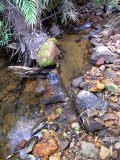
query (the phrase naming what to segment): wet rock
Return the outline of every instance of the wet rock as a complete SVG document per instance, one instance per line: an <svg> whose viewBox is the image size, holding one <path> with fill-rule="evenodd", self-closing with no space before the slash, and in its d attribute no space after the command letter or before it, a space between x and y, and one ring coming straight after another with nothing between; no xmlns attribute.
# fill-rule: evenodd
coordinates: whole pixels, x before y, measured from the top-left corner
<svg viewBox="0 0 120 160"><path fill-rule="evenodd" d="M53 154L53 155L49 157L49 160L61 160L61 153L57 153Z"/></svg>
<svg viewBox="0 0 120 160"><path fill-rule="evenodd" d="M58 130L59 126L56 124L51 124L50 127L51 130L56 131Z"/></svg>
<svg viewBox="0 0 120 160"><path fill-rule="evenodd" d="M78 77L80 78L77 78L72 81L72 85L75 87L79 87L80 83L83 82L83 77Z"/></svg>
<svg viewBox="0 0 120 160"><path fill-rule="evenodd" d="M48 121L54 121L59 118L59 114L60 115L57 111L55 112L54 112L50 115L47 117Z"/></svg>
<svg viewBox="0 0 120 160"><path fill-rule="evenodd" d="M32 129L31 134L32 136L39 132L40 131L48 125L44 122L41 122L38 124Z"/></svg>
<svg viewBox="0 0 120 160"><path fill-rule="evenodd" d="M43 157L49 156L53 154L57 151L58 147L56 142L54 141L56 140L46 140L42 142L37 144L36 145L33 151L33 155L38 158Z"/></svg>
<svg viewBox="0 0 120 160"><path fill-rule="evenodd" d="M83 141L82 143L82 147L81 145L82 149L83 155L88 158L93 158L97 155L98 151L98 150L95 146L94 144Z"/></svg>
<svg viewBox="0 0 120 160"><path fill-rule="evenodd" d="M44 81L43 81L40 79L38 79L37 82L36 91L36 95L40 96L44 94L46 90L45 87Z"/></svg>
<svg viewBox="0 0 120 160"><path fill-rule="evenodd" d="M106 68L103 64L102 66L99 67L100 71L104 72Z"/></svg>
<svg viewBox="0 0 120 160"><path fill-rule="evenodd" d="M102 57L103 57L106 63L113 63L116 58L114 54L107 48L109 47L103 46L97 46L99 47L95 47L91 57L92 62L95 64L99 58L100 59Z"/></svg>
<svg viewBox="0 0 120 160"><path fill-rule="evenodd" d="M100 158L103 160L107 159L109 157L110 153L109 149L103 146L101 146L100 154Z"/></svg>
<svg viewBox="0 0 120 160"><path fill-rule="evenodd" d="M27 141L25 140L21 140L23 141L20 141L17 145L14 150L14 153L16 153L21 150L24 149L25 145L26 147Z"/></svg>
<svg viewBox="0 0 120 160"><path fill-rule="evenodd" d="M90 42L91 42L91 43L94 47L103 46L103 43L98 42L96 38L92 38Z"/></svg>
<svg viewBox="0 0 120 160"><path fill-rule="evenodd" d="M77 96L76 103L77 103L77 107L79 111L82 109L87 109L94 108L99 110L103 109L107 109L108 107L108 102L107 101L103 101L94 94L91 92L82 90L82 92L81 90Z"/></svg>
<svg viewBox="0 0 120 160"><path fill-rule="evenodd" d="M90 121L90 122L88 126L88 131L94 133L96 131L102 130L104 126L100 123L94 120Z"/></svg>
<svg viewBox="0 0 120 160"><path fill-rule="evenodd" d="M47 87L47 91L44 95L42 99L43 106L44 105L48 105L57 103L64 102L68 100L68 97L67 97L65 92L62 87L60 82L60 78L58 74L56 73L50 73L48 77L49 82Z"/></svg>
<svg viewBox="0 0 120 160"><path fill-rule="evenodd" d="M25 149L24 147L24 152L27 154L33 151L34 148L38 141L38 137L36 136L32 137L27 143Z"/></svg>
<svg viewBox="0 0 120 160"><path fill-rule="evenodd" d="M24 92L29 93L34 93L36 88L37 82L36 80L27 80L25 84L25 87Z"/></svg>
<svg viewBox="0 0 120 160"><path fill-rule="evenodd" d="M62 139L64 140L59 140L58 144L60 148L61 152L67 149L67 148L70 143L67 139Z"/></svg>

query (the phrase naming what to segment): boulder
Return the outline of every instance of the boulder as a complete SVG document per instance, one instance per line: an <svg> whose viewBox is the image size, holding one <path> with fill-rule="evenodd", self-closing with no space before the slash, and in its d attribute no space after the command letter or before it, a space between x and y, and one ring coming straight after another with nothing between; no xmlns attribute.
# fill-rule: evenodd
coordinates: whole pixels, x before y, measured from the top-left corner
<svg viewBox="0 0 120 160"><path fill-rule="evenodd" d="M58 59L59 54L60 56L60 51L56 44L57 44L57 40L54 38L49 38L41 47L38 52L37 57L37 61L40 66L41 67L45 67L55 65Z"/></svg>
<svg viewBox="0 0 120 160"><path fill-rule="evenodd" d="M96 63L98 60L99 59L103 57L106 63L113 63L116 58L114 54L107 48L109 47L103 46L97 46L99 47L95 47L92 54L91 59L94 64L96 64Z"/></svg>
<svg viewBox="0 0 120 160"><path fill-rule="evenodd" d="M94 108L100 110L106 109L108 108L108 104L107 100L103 101L101 99L91 92L83 90L82 91L81 90L77 96L76 102L78 110L80 111L82 109L87 109Z"/></svg>

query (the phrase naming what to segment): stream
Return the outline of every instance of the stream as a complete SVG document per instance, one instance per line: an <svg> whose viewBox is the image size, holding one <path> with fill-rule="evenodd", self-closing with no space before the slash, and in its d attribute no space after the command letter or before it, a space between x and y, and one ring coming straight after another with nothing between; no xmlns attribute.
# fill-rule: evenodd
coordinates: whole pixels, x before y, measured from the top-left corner
<svg viewBox="0 0 120 160"><path fill-rule="evenodd" d="M33 79L25 79L17 77L12 73L8 71L7 64L4 58L0 58L0 91L1 89L0 96L0 115L1 113L0 120L0 160L5 160L8 155L12 154L16 145L23 139L28 140L30 139L31 130L35 125L38 122L45 117L55 109L57 108L62 110L63 113L57 123L62 127L59 132L63 132L65 126L68 124L72 117L76 116L75 112L68 102L63 102L61 107L59 103L56 105L44 107L41 102L40 96L38 93L36 96L36 87L39 81L40 80L40 89L44 91L44 86L46 86L47 80L42 79L42 82L39 77L37 79L31 78ZM59 40L61 45L62 50L63 58L60 62L61 69L60 70L60 77L62 84L65 88L69 88L70 80L73 78L80 75L90 68L90 63L89 59L91 46L88 39L86 37L82 38L80 34L74 35L64 34L63 39ZM26 155L21 151L19 155L15 155L10 159L14 160L26 159L33 159L30 156L26 158ZM75 42L80 38L80 42ZM54 86L57 81L54 81ZM48 94L45 98L49 96Z"/></svg>

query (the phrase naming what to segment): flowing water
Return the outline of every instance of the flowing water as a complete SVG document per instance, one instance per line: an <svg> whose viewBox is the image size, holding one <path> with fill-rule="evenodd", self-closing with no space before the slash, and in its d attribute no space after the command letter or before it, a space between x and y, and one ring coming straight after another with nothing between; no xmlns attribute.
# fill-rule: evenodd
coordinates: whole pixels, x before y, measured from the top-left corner
<svg viewBox="0 0 120 160"><path fill-rule="evenodd" d="M28 140L30 137L30 133L31 129L40 118L41 114L40 105L40 100L38 96L35 96L33 91L36 87L36 79L28 80L24 80L18 77L17 77L10 72L8 70L5 64L6 64L6 60L1 58L0 61L0 91L1 89L0 96L0 150L0 160L4 160L12 152L14 147L20 140L24 139ZM79 75L90 67L89 57L90 55L89 51L91 46L89 42L86 38L82 38L77 44L76 39L80 38L80 35L69 35L65 34L62 40L60 40L61 46L63 50L63 58L60 62L61 70L60 76L63 83L65 87L69 87L70 80L71 78ZM11 159L16 160L21 160L20 156L19 158L14 157ZM65 110L69 109L66 106ZM64 117L61 117L61 119L65 119ZM69 111L65 112L69 114ZM27 158L22 158L25 159Z"/></svg>

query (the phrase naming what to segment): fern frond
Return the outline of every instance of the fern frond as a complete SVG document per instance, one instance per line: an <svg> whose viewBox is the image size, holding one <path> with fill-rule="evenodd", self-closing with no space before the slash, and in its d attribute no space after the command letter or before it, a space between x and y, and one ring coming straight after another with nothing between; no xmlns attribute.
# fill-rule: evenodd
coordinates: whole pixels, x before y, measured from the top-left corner
<svg viewBox="0 0 120 160"><path fill-rule="evenodd" d="M16 5L20 10L24 16L27 23L32 25L36 23L37 19L37 8L36 10L37 6L36 0L15 0L15 3Z"/></svg>

